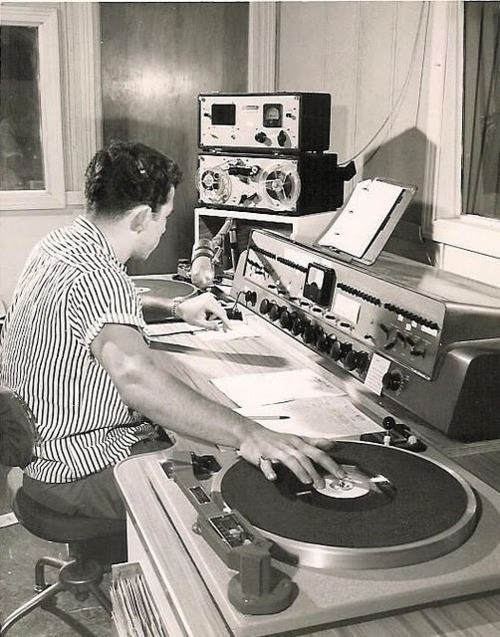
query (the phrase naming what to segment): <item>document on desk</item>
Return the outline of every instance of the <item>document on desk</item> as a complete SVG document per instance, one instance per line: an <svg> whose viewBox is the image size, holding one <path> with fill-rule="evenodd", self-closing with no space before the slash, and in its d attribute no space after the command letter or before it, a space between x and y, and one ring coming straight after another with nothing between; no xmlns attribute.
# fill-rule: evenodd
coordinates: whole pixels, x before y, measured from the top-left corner
<svg viewBox="0 0 500 637"><path fill-rule="evenodd" d="M149 337L152 338L160 336L172 336L178 334L191 334L201 330L205 330L205 328L196 326L189 325L183 322L175 321L177 322L154 323L146 325L146 332Z"/></svg>
<svg viewBox="0 0 500 637"><path fill-rule="evenodd" d="M281 403L299 398L311 398L326 395L336 396L345 394L342 390L328 382L312 371L307 369L265 373L257 373L211 379L212 383L238 405L242 407L248 407Z"/></svg>
<svg viewBox="0 0 500 637"><path fill-rule="evenodd" d="M326 395L319 397L294 400L286 403L269 405L251 408L247 407L235 409L238 413L250 417L269 429L279 432L311 437L338 438L381 430L382 428L352 404L351 400L346 396Z"/></svg>
<svg viewBox="0 0 500 637"><path fill-rule="evenodd" d="M197 332L196 335L199 340L208 341L228 341L245 338L254 338L259 336L259 333L245 322L240 320L233 320L229 322L231 329L226 331L221 329L215 330L206 330Z"/></svg>
<svg viewBox="0 0 500 637"><path fill-rule="evenodd" d="M146 331L149 338L157 340L161 338L165 338L183 335L194 335L201 340L206 341L229 341L244 338L254 338L260 335L245 322L238 320L229 321L231 329L226 331L221 328L214 330L199 326L191 325L183 322L151 324L147 325Z"/></svg>

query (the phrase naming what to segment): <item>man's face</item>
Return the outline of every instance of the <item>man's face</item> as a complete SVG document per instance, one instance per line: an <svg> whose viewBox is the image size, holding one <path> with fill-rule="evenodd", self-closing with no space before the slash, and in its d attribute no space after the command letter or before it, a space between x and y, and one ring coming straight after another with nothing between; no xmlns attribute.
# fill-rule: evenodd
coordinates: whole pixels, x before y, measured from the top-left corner
<svg viewBox="0 0 500 637"><path fill-rule="evenodd" d="M146 260L157 246L162 236L166 229L168 217L173 213L174 205L175 188L173 186L169 192L166 203L160 209L157 215L148 217L148 222L144 230L138 236L138 240L133 257Z"/></svg>

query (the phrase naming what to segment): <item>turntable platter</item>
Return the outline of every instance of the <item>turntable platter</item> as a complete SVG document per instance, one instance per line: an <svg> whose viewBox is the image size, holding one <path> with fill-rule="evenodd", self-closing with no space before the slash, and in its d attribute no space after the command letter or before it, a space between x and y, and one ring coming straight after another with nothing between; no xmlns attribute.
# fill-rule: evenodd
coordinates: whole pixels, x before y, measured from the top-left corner
<svg viewBox="0 0 500 637"><path fill-rule="evenodd" d="M144 304L144 316L147 323L164 320L167 316L167 312L165 306L165 302L180 297L188 297L196 294L196 287L187 282L170 279L161 279L142 277L132 277L133 282Z"/></svg>
<svg viewBox="0 0 500 637"><path fill-rule="evenodd" d="M457 474L443 465L416 454L393 447L361 442L338 442L335 447L335 458L348 472L347 480L342 483L330 476L325 476L325 489L315 490L313 486L302 484L284 465L275 467L278 477L277 482L269 482L257 468L242 460L230 466L213 486L227 505L236 510L301 565L323 568L385 568L417 563L443 555L457 548L471 535L477 521L478 509L476 498L468 483Z"/></svg>

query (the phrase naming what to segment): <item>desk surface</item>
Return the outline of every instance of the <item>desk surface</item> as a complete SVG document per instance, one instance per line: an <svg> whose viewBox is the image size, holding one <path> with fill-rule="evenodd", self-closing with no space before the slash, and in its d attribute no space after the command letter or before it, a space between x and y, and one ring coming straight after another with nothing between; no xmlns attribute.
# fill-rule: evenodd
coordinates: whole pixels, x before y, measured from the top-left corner
<svg viewBox="0 0 500 637"><path fill-rule="evenodd" d="M116 468L116 477L125 500L130 520L130 530L141 546L140 559L148 560L152 569L150 576L156 578L166 598L174 602L176 616L190 627L183 634L219 637L230 634L209 593L200 582L200 576L195 564L187 556L182 542L168 518L168 512L162 509L152 475L162 452L127 459ZM377 399L360 388L358 382L325 363L320 356L297 343L257 317L251 317L250 322L261 338L226 341L203 341L190 334L172 335L153 347L160 349L173 373L208 397L230 406L232 402L209 381L213 377L303 368L311 369L344 388L353 402L378 423L389 412L382 399ZM500 634L500 593L351 624L333 627L317 632L299 632L318 637L424 637L443 635L449 637L493 637ZM466 445L448 440L438 432L429 431L406 415L405 421L417 429L420 435L495 488L500 487L497 468L500 463L500 441L490 441ZM196 443L189 441L188 448L196 447Z"/></svg>

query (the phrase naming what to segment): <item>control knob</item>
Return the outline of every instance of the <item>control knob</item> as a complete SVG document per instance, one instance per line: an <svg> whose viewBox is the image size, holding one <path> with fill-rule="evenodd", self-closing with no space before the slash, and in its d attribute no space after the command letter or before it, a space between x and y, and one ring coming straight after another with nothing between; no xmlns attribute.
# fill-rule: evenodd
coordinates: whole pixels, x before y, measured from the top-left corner
<svg viewBox="0 0 500 637"><path fill-rule="evenodd" d="M392 372L387 372L382 378L382 384L385 389L396 392L402 388L404 384L404 379L400 371L394 371Z"/></svg>
<svg viewBox="0 0 500 637"><path fill-rule="evenodd" d="M264 144L267 140L268 139L266 133L262 131L259 132L255 134L255 141L257 141L259 143Z"/></svg>
<svg viewBox="0 0 500 637"><path fill-rule="evenodd" d="M283 308L280 315L279 320L280 323L282 327L286 329L290 329L292 325L293 318L294 318L292 314L289 312L287 308Z"/></svg>
<svg viewBox="0 0 500 637"><path fill-rule="evenodd" d="M247 290L245 293L244 297L246 302L251 304L254 307L257 301L257 294L255 291Z"/></svg>
<svg viewBox="0 0 500 637"><path fill-rule="evenodd" d="M292 322L291 330L293 334L297 336L303 333L304 327L303 321L298 317L296 317Z"/></svg>
<svg viewBox="0 0 500 637"><path fill-rule="evenodd" d="M352 371L357 368L359 354L356 350L352 349L346 353L343 359L343 365L347 370Z"/></svg>
<svg viewBox="0 0 500 637"><path fill-rule="evenodd" d="M277 137L278 144L282 147L285 146L287 140L287 136L284 130L281 130Z"/></svg>
<svg viewBox="0 0 500 637"><path fill-rule="evenodd" d="M336 339L332 344L331 350L330 354L332 359L336 361L343 360L347 353L352 347L350 344L342 342Z"/></svg>
<svg viewBox="0 0 500 637"><path fill-rule="evenodd" d="M271 303L270 302L268 299L263 299L260 304L259 309L260 313L263 314L267 314L269 311Z"/></svg>
<svg viewBox="0 0 500 637"><path fill-rule="evenodd" d="M272 321L276 321L280 316L282 310L287 308L281 307L280 307L275 303L274 302L270 304L269 313L269 317Z"/></svg>
<svg viewBox="0 0 500 637"><path fill-rule="evenodd" d="M316 338L316 334L315 329L311 322L307 320L305 321L304 322L304 327L302 335L302 337L305 343L309 344L314 342Z"/></svg>
<svg viewBox="0 0 500 637"><path fill-rule="evenodd" d="M323 334L318 338L317 345L318 349L322 352L326 353L330 353L332 345L336 339L333 335L329 336Z"/></svg>
<svg viewBox="0 0 500 637"><path fill-rule="evenodd" d="M367 369L369 361L369 356L367 352L359 352L358 354L356 368L358 372L363 373Z"/></svg>

